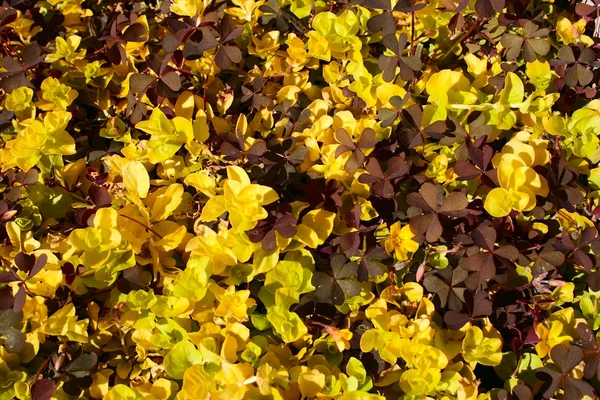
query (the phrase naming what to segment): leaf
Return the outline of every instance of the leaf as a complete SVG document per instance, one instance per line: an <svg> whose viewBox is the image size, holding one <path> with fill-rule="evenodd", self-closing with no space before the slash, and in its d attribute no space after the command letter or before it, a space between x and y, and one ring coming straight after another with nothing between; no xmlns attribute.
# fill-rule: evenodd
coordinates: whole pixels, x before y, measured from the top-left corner
<svg viewBox="0 0 600 400"><path fill-rule="evenodd" d="M458 211L462 211L467 207L469 203L465 195L461 192L452 192L446 198L439 210L439 212L448 215L452 216L454 214Z"/></svg>
<svg viewBox="0 0 600 400"><path fill-rule="evenodd" d="M444 313L444 321L447 326L451 329L456 330L462 328L469 320L468 315L462 314L451 310Z"/></svg>
<svg viewBox="0 0 600 400"><path fill-rule="evenodd" d="M477 0L475 4L475 10L479 16L485 18L489 18L493 16L495 12L500 12L505 6L505 0Z"/></svg>
<svg viewBox="0 0 600 400"><path fill-rule="evenodd" d="M130 193L134 194L140 198L145 198L148 194L150 187L150 179L147 170L140 161L130 161L122 168L123 178L123 182L126 188Z"/></svg>
<svg viewBox="0 0 600 400"><path fill-rule="evenodd" d="M20 331L16 329L11 328L0 332L6 339L4 343L4 346L8 352L16 353L22 350L25 344L25 335Z"/></svg>
<svg viewBox="0 0 600 400"><path fill-rule="evenodd" d="M595 391L593 387L588 383L582 380L568 376L564 380L565 400L571 400L582 399L588 397L593 398Z"/></svg>
<svg viewBox="0 0 600 400"><path fill-rule="evenodd" d="M108 53L108 57L111 63L115 65L119 65L123 63L124 63L127 58L126 53L124 49L119 42L117 42L110 47L109 48Z"/></svg>
<svg viewBox="0 0 600 400"><path fill-rule="evenodd" d="M91 371L96 365L98 361L98 357L97 357L96 353L84 353L73 361L67 365L66 370L70 372L83 371Z"/></svg>
<svg viewBox="0 0 600 400"><path fill-rule="evenodd" d="M98 207L105 207L111 205L112 199L108 190L105 186L100 186L92 185L88 190L88 195L92 203Z"/></svg>
<svg viewBox="0 0 600 400"><path fill-rule="evenodd" d="M52 396L56 390L56 384L53 380L49 379L39 379L32 384L31 390L31 394L32 400L50 400Z"/></svg>
<svg viewBox="0 0 600 400"><path fill-rule="evenodd" d="M31 278L38 274L46 264L49 257L45 254L41 254L41 255L37 257L34 264L28 274L28 277Z"/></svg>
<svg viewBox="0 0 600 400"><path fill-rule="evenodd" d="M567 348L564 344L559 344L553 347L550 354L553 361L560 369L563 373L567 373L576 367L583 359L584 354L582 348L575 346L571 346L571 348Z"/></svg>
<svg viewBox="0 0 600 400"><path fill-rule="evenodd" d="M172 71L160 76L160 80L172 90L175 92L179 91L181 88L181 80L179 76L176 72Z"/></svg>
<svg viewBox="0 0 600 400"><path fill-rule="evenodd" d="M146 30L145 26L141 23L137 23L131 24L133 25L128 26L121 36L121 40L122 39L128 42L144 42L145 40L144 36L146 35Z"/></svg>
<svg viewBox="0 0 600 400"><path fill-rule="evenodd" d="M544 399L549 399L553 397L560 384L561 380L561 374L548 368L541 368L537 370L535 374L537 378L544 382L540 390Z"/></svg>
<svg viewBox="0 0 600 400"><path fill-rule="evenodd" d="M166 354L164 364L166 373L171 377L175 379L182 379L186 370L193 365L202 363L203 359L202 353L189 341L185 340L178 343Z"/></svg>

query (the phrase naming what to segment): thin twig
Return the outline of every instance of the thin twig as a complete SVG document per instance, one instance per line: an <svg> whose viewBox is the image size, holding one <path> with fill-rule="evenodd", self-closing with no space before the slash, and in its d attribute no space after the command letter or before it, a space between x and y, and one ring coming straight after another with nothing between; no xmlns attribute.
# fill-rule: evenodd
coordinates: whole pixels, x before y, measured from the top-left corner
<svg viewBox="0 0 600 400"><path fill-rule="evenodd" d="M34 377L32 382L35 383L37 380L39 376L46 367L47 369L47 367L50 362L52 358L52 355L50 355L44 362L40 368L39 368Z"/></svg>
<svg viewBox="0 0 600 400"><path fill-rule="evenodd" d="M163 236L162 236L150 227L143 223L133 218L123 214L122 213L121 217L128 219L142 226L147 230L158 237L158 238L163 239Z"/></svg>
<svg viewBox="0 0 600 400"><path fill-rule="evenodd" d="M483 20L481 17L478 17L476 21L472 24L468 31L458 40L454 43L450 49L440 58L435 61L441 61L447 57L448 55L452 53L457 46L467 38L468 38L473 31Z"/></svg>
<svg viewBox="0 0 600 400"><path fill-rule="evenodd" d="M415 11L411 12L411 42L410 55L413 56L415 55L415 42L414 44L415 38ZM411 0L411 6L414 6L414 0Z"/></svg>

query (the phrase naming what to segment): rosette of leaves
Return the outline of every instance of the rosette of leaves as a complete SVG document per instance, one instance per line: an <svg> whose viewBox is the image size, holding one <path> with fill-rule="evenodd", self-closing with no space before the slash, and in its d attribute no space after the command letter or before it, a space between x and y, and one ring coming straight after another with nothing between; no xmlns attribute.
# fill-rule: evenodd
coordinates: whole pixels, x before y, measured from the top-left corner
<svg viewBox="0 0 600 400"><path fill-rule="evenodd" d="M336 158L340 157L343 153L351 152L351 154L344 165L344 169L348 174L353 175L358 169L363 167L365 159L366 159L365 150L374 146L378 142L375 131L370 128L366 128L361 134L359 140L355 143L345 129L341 128L336 131L336 139L340 144L337 148L335 154Z"/></svg>
<svg viewBox="0 0 600 400"><path fill-rule="evenodd" d="M597 232L596 228L588 227L582 231L581 235L575 234L563 233L559 239L555 242L554 246L557 250L570 255L567 259L574 264L581 266L585 271L589 271L598 265L599 260L597 255L600 250L600 237L597 237ZM594 250L593 254L591 250Z"/></svg>
<svg viewBox="0 0 600 400"><path fill-rule="evenodd" d="M353 230L342 235L336 242L339 242L341 248L345 251L354 254L353 252L357 251L361 245L367 239L370 238L369 233L373 231L377 228L377 222L363 221L361 219L361 213L362 209L360 204L356 204L352 210L346 211L341 211L340 215L344 222ZM368 247L370 248L371 243L368 243ZM385 256L378 258L386 258Z"/></svg>
<svg viewBox="0 0 600 400"><path fill-rule="evenodd" d="M467 266L469 271L479 271L481 279L491 279L495 277L497 272L497 268L504 266L505 268L514 269L515 267L514 261L519 255L517 248L511 245L496 246L497 234L497 230L488 225L483 225L478 227L471 232L471 237L475 245L483 250L479 252L471 255L467 258Z"/></svg>
<svg viewBox="0 0 600 400"><path fill-rule="evenodd" d="M565 256L563 252L556 250L555 245L558 239L551 239L544 245L543 245L539 251L532 250L528 253L527 249L522 249L516 262L520 265L531 265L531 270L533 275L537 276L547 272L549 272L563 265L565 261Z"/></svg>
<svg viewBox="0 0 600 400"><path fill-rule="evenodd" d="M481 17L488 18L492 17L496 12L501 12L505 8L506 0L477 0L475 4L475 9L477 13Z"/></svg>
<svg viewBox="0 0 600 400"><path fill-rule="evenodd" d="M379 162L376 158L370 158L365 167L366 173L361 175L358 179L359 183L371 184L371 194L379 197L390 198L394 196L394 190L393 183L407 175L409 171L409 167L405 159L404 153L403 155L393 157L387 161L386 172L384 173Z"/></svg>
<svg viewBox="0 0 600 400"><path fill-rule="evenodd" d="M146 41L146 28L141 22L136 22L129 24L130 20L123 15L119 15L112 23L110 29L110 34L96 39L99 41L109 41L107 56L111 63L117 65L127 62L127 54L124 46L129 42L137 43ZM132 14L132 19L136 18L135 14ZM120 33L122 29L126 29L121 33Z"/></svg>
<svg viewBox="0 0 600 400"><path fill-rule="evenodd" d="M396 76L396 68L400 67L400 77L405 81L411 80L420 69L422 65L419 57L415 56L402 56L408 41L408 36L403 33L398 37L394 34L386 35L383 39L384 46L394 54L390 56L384 54L379 57L379 67L383 72L382 78L387 82L392 82Z"/></svg>
<svg viewBox="0 0 600 400"><path fill-rule="evenodd" d="M230 43L242 34L243 28L241 27L236 27L232 17L225 15L221 21L219 28L219 41L216 47L217 49L215 53L214 59L217 66L222 69L228 69L234 64L239 63L242 59L242 53L239 47L235 44Z"/></svg>
<svg viewBox="0 0 600 400"><path fill-rule="evenodd" d="M171 98L175 97L182 86L181 79L175 68L167 64L168 59L161 59L157 57L148 57L146 61L149 67L157 76L139 73L133 74L130 78L130 85L132 92L140 98L145 94L149 94L149 98L156 98L156 95Z"/></svg>
<svg viewBox="0 0 600 400"><path fill-rule="evenodd" d="M28 290L26 286L26 281L36 276L46 264L48 258L46 254L42 254L38 257L20 252L16 255L14 260L15 266L7 266L5 270L0 272L0 283L5 283L18 282L18 289L15 295L9 286L0 289L0 309L5 310L11 308L18 312L22 310L26 300L26 293Z"/></svg>
<svg viewBox="0 0 600 400"><path fill-rule="evenodd" d="M514 60L522 53L525 61L532 62L536 60L538 56L544 56L550 51L550 44L546 37L551 31L547 28L540 28L538 24L530 20L526 20L523 26L523 31L522 35L511 33L505 33L501 39L501 43L506 49L506 57L510 60Z"/></svg>
<svg viewBox="0 0 600 400"><path fill-rule="evenodd" d="M383 260L390 257L382 246L377 246L364 252L359 252L357 262L358 262L357 281L362 282L382 276L384 272L384 267Z"/></svg>
<svg viewBox="0 0 600 400"><path fill-rule="evenodd" d="M567 45L560 48L557 53L557 58L550 60L550 64L560 68L562 78L565 84L570 87L586 86L592 82L594 75L590 67L600 67L600 62L598 61L596 52L592 49L581 44L575 45Z"/></svg>
<svg viewBox="0 0 600 400"><path fill-rule="evenodd" d="M288 119L285 129L286 129L286 135L289 135L294 132L300 132L311 125L310 116L311 118L311 111L308 109L304 109L297 105L290 106L287 110L283 105L280 107L282 116L281 118L287 117ZM279 111L278 106L275 107L274 111Z"/></svg>
<svg viewBox="0 0 600 400"><path fill-rule="evenodd" d="M585 354L581 347L575 346L568 346L562 343L554 346L550 353L551 358L553 362L553 366L544 367L540 368L535 371L536 376L543 382L540 392L544 399L554 398L559 388L563 390L565 400L571 400L582 399L586 396L593 398L596 396L594 388L587 382L572 376L571 371L580 364L583 359Z"/></svg>
<svg viewBox="0 0 600 400"><path fill-rule="evenodd" d="M447 129L444 133L444 137L440 138L439 142L441 145L450 146L455 144L459 144L455 151L455 155L457 162L471 158L475 162L480 161L483 155L479 153L484 151L491 154L493 149L488 145L486 145L482 138L486 138L490 136L493 131L492 127L486 124L486 119L484 114L478 111L470 114L467 120L467 130L452 116L448 118L445 122Z"/></svg>
<svg viewBox="0 0 600 400"><path fill-rule="evenodd" d="M294 237L297 231L296 227L297 221L295 217L291 214L292 210L291 206L288 204L282 204L276 211L271 213L267 219L259 221L255 228L247 232L248 238L255 243L261 243L262 247L265 251L273 251L277 247L275 232L277 232L282 238L289 239Z"/></svg>
<svg viewBox="0 0 600 400"><path fill-rule="evenodd" d="M407 13L414 12L426 7L426 3L421 3L415 4L415 2L411 0L400 0L392 7L392 0L367 0L363 3L365 7L377 10L381 10L381 13L370 18L367 23L367 28L373 32L381 32L382 36L386 36L391 33L395 33L396 29L396 25L393 12L402 12Z"/></svg>
<svg viewBox="0 0 600 400"><path fill-rule="evenodd" d="M457 159L454 167L454 171L458 176L457 180L470 180L479 177L482 183L488 186L493 187L499 186L497 175L497 171L491 163L494 153L494 151L491 146L485 144L486 136L481 136L473 143L468 137L465 141L467 152L467 160ZM459 155L461 147L457 151Z"/></svg>
<svg viewBox="0 0 600 400"><path fill-rule="evenodd" d="M600 348L597 343L594 331L586 323L580 322L577 326L577 331L579 338L579 340L573 342L572 345L579 347L583 350L585 355L584 358L585 362L584 373L584 377L589 380L595 378L600 379Z"/></svg>
<svg viewBox="0 0 600 400"><path fill-rule="evenodd" d="M88 190L88 195L89 199L93 205L97 208L107 207L111 204L112 200L111 196L109 192L106 184L108 180L109 174L105 172L100 173L92 168L88 168L86 171L86 177L92 184Z"/></svg>
<svg viewBox="0 0 600 400"><path fill-rule="evenodd" d="M547 169L547 180L550 192L548 199L558 206L564 208L571 213L576 211L575 205L581 203L583 199L577 183L579 175L576 168L569 166L566 159L555 152Z"/></svg>
<svg viewBox="0 0 600 400"><path fill-rule="evenodd" d="M24 47L22 51L22 62L9 55L5 55L2 60L2 65L5 71L0 74L0 86L5 92L10 93L15 89L21 87L27 87L35 89L35 87L28 78L27 74L45 60L46 54L37 43L33 43Z"/></svg>
<svg viewBox="0 0 600 400"><path fill-rule="evenodd" d="M444 229L440 220L440 216L455 218L466 216L470 211L466 209L469 203L464 193L458 191L449 193L445 198L443 186L427 182L421 186L418 193L409 193L407 197L408 204L423 211L423 215L418 215L411 218L410 223L411 228L416 235L425 235L426 240L431 243L436 241L442 236Z"/></svg>
<svg viewBox="0 0 600 400"><path fill-rule="evenodd" d="M16 201L21 198L23 193L23 189L29 186L33 185L37 183L39 179L39 172L35 169L31 169L26 172L20 170L18 171L10 170L6 172L6 177L9 185L11 189L3 193L4 198L9 201Z"/></svg>
<svg viewBox="0 0 600 400"><path fill-rule="evenodd" d="M234 161L241 160L242 162L247 161L252 164L258 164L261 162L261 158L267 149L267 146L264 140L258 139L249 147L246 146L242 132L236 129L236 135L229 135L225 141L224 140L220 146L220 151L223 155L225 160L230 161Z"/></svg>
<svg viewBox="0 0 600 400"><path fill-rule="evenodd" d="M335 180L326 181L323 179L311 179L306 185L301 182L298 182L294 185L293 192L310 203L313 208L322 204L324 210L335 212L342 206L342 200L341 196L344 191L344 187Z"/></svg>
<svg viewBox="0 0 600 400"><path fill-rule="evenodd" d="M253 79L249 87L243 84L241 88L242 92L242 97L240 98L240 102L243 103L248 101L252 98L252 107L257 110L259 110L268 106L270 102L268 97L262 94L261 93L263 89L266 82L260 77L258 77Z"/></svg>
<svg viewBox="0 0 600 400"><path fill-rule="evenodd" d="M354 278L357 276L358 264L352 261L348 262L345 256L340 254L335 254L330 261L330 266L331 274L319 271L315 272L313 276L312 282L316 289L314 293L315 297L321 300L327 300L336 305L341 305L345 303L346 298L357 296L361 290L360 284Z"/></svg>
<svg viewBox="0 0 600 400"><path fill-rule="evenodd" d="M447 308L458 312L462 310L465 299L465 293L466 289L465 282L469 274L467 270L459 266L453 268L449 267L443 269L430 271L425 276L423 284L426 290L434 295L434 302L442 308Z"/></svg>
<svg viewBox="0 0 600 400"><path fill-rule="evenodd" d="M381 108L378 112L378 117L381 122L381 127L386 128L392 126L401 114L403 105L409 100L409 94L403 97L397 96L393 96L389 99L389 103L395 108L393 109L385 108Z"/></svg>
<svg viewBox="0 0 600 400"><path fill-rule="evenodd" d="M466 324L480 318L484 318L489 317L492 313L492 302L486 290L478 290L474 292L468 290L464 292L464 304L467 309L468 313L463 313L452 310L447 311L444 315L444 321L449 328L454 330L462 328Z"/></svg>
<svg viewBox="0 0 600 400"><path fill-rule="evenodd" d="M296 139L289 137L281 141L275 138L271 138L266 144L267 149L264 153L262 158L263 164L263 168L257 167L253 169L257 175L262 175L264 180L271 183L284 186L290 183L292 177L297 173L297 169L304 161L308 153L306 146L302 145L296 146Z"/></svg>
<svg viewBox="0 0 600 400"><path fill-rule="evenodd" d="M402 122L398 132L399 141L410 149L412 149L426 142L428 138L440 139L447 130L447 126L446 121L436 121L426 127L422 128L422 114L423 110L421 106L417 104L414 104L407 108L401 110L400 114Z"/></svg>

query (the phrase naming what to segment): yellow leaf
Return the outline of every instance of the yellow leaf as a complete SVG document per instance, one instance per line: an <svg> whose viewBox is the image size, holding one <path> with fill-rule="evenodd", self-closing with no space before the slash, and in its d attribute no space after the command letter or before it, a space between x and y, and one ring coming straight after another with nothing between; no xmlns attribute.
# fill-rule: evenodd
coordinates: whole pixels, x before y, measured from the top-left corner
<svg viewBox="0 0 600 400"><path fill-rule="evenodd" d="M464 59L468 67L468 71L472 76L477 77L486 73L487 71L487 66L488 60L485 56L481 59L480 59L472 53L468 53L470 54L465 55Z"/></svg>
<svg viewBox="0 0 600 400"><path fill-rule="evenodd" d="M539 89L545 89L549 86L556 74L552 72L550 66L548 62L544 60L544 61L535 60L535 61L526 64L526 74L531 82Z"/></svg>
<svg viewBox="0 0 600 400"><path fill-rule="evenodd" d="M166 187L161 188L152 193L148 198L147 202L151 209L150 215L153 221L160 221L168 218L179 205L181 203L184 191L183 185L179 184L173 184Z"/></svg>
<svg viewBox="0 0 600 400"><path fill-rule="evenodd" d="M331 233L333 229L335 216L336 214L332 212L324 210L312 210L304 216L301 224L297 226L297 231L296 238L309 246L309 247L314 248L318 245L324 243L327 238Z"/></svg>
<svg viewBox="0 0 600 400"><path fill-rule="evenodd" d="M520 103L523 101L524 93L524 86L522 81L516 74L512 72L508 72L505 78L504 88L500 94L500 103L504 105L510 105L512 106Z"/></svg>
<svg viewBox="0 0 600 400"><path fill-rule="evenodd" d="M170 11L176 14L183 16L193 17L196 15L201 15L205 7L205 1L199 0L172 0L172 3L170 7Z"/></svg>
<svg viewBox="0 0 600 400"><path fill-rule="evenodd" d="M150 179L147 171L141 162L137 161L131 161L124 166L122 170L124 186L129 192L134 194L141 198L145 198L148 194L150 187Z"/></svg>
<svg viewBox="0 0 600 400"><path fill-rule="evenodd" d="M216 186L214 178L209 175L207 171L201 171L190 174L184 180L185 184L193 187L208 197L212 197L216 195Z"/></svg>
<svg viewBox="0 0 600 400"><path fill-rule="evenodd" d="M487 195L485 199L484 207L487 212L494 217L504 217L510 214L512 210L512 201L509 197L507 190L502 188L493 188Z"/></svg>

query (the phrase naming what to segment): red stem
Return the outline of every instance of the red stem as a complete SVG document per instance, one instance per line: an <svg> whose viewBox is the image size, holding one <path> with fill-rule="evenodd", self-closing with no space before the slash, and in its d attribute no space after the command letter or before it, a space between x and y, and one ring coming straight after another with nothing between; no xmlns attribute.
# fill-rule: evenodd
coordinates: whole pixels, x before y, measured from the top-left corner
<svg viewBox="0 0 600 400"><path fill-rule="evenodd" d="M415 15L414 11L412 12L411 13L411 42L410 55L413 56L415 55L415 46L414 42L415 38ZM411 6L414 6L414 0L411 0Z"/></svg>

